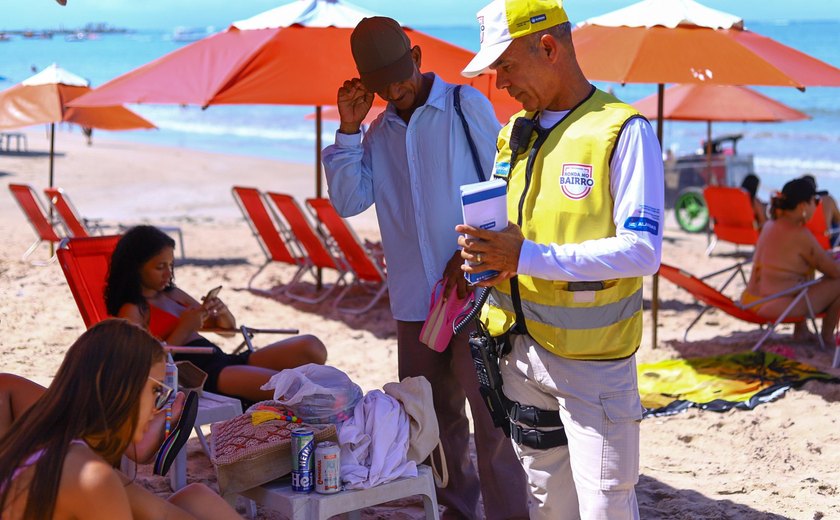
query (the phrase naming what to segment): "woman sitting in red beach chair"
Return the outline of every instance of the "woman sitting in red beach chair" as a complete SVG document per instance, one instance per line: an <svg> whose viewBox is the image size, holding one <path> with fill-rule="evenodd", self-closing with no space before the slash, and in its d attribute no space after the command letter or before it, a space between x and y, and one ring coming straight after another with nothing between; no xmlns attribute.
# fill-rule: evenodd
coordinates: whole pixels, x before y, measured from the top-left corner
<svg viewBox="0 0 840 520"><path fill-rule="evenodd" d="M749 193L755 221L758 229L761 229L767 219L767 204L759 199L757 195L758 188L760 184L760 180L757 175L750 173L745 176L741 184L741 188L745 190Z"/></svg>
<svg viewBox="0 0 840 520"><path fill-rule="evenodd" d="M820 282L808 288L808 298L815 314L824 313L821 330L822 341L829 346L834 344L833 334L840 315L840 266L830 254L822 248L805 226L813 214L820 195L808 180L800 178L786 183L781 192L773 197L771 203L771 219L763 226L754 253L754 265L749 282L742 296L742 303L748 305L770 295L785 291L813 278L814 272L819 271L824 274ZM751 309L762 317L774 319L783 314L796 296L792 294L765 302ZM807 316L807 300L800 299L789 313L790 317ZM808 339L805 321L796 324L794 334L795 339Z"/></svg>
<svg viewBox="0 0 840 520"><path fill-rule="evenodd" d="M234 330L236 326L235 318L221 299L213 295L201 303L174 285L174 240L154 226L138 226L129 230L119 241L112 256L105 293L108 314L125 318L146 328L155 336L171 345L212 347L215 354L175 354L174 359L190 361L208 374L204 388L208 391L243 398L253 402L272 398L274 393L260 389L277 371L310 363L325 364L327 354L325 346L319 339L311 335L301 335L271 344L256 351L229 355L197 332L203 328Z"/></svg>
<svg viewBox="0 0 840 520"><path fill-rule="evenodd" d="M220 520L240 518L224 500L204 485L192 484L172 495L168 501L151 493L113 468L124 454L141 462L161 443L163 424L162 403L165 407L171 393L160 382L164 377L164 352L159 342L139 327L124 320L108 319L90 328L70 348L50 387L46 389L25 379L3 373L0 379L0 395L9 399L12 424L3 424L4 430L0 437L0 518L12 520L147 518L202 518ZM182 393L172 408L176 416L183 401Z"/></svg>

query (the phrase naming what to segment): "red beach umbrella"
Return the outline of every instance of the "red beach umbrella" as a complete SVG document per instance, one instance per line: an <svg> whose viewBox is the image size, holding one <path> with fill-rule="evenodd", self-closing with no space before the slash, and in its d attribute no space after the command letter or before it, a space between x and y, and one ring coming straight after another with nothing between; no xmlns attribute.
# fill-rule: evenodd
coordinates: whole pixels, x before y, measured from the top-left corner
<svg viewBox="0 0 840 520"><path fill-rule="evenodd" d="M195 104L204 107L216 104L280 104L316 106L317 177L316 194L321 196L321 177L320 166L321 106L336 104L336 89L348 78L358 76L349 46L350 33L361 19L374 14L338 0L299 0L241 22L236 22L225 31L186 46L112 80L77 101L74 106L96 106L120 103L156 103ZM463 82L459 70L473 57L470 51L406 27L411 43L422 48L422 69L434 71L448 82ZM489 94L493 84L479 77L482 92Z"/></svg>
<svg viewBox="0 0 840 520"><path fill-rule="evenodd" d="M37 74L0 93L0 129L16 128L46 123L50 123L50 158L49 185L53 186L54 140L54 123L67 122L85 127L112 130L148 129L156 126L137 114L120 105L68 108L67 104L72 100L91 91L88 81L53 64Z"/></svg>

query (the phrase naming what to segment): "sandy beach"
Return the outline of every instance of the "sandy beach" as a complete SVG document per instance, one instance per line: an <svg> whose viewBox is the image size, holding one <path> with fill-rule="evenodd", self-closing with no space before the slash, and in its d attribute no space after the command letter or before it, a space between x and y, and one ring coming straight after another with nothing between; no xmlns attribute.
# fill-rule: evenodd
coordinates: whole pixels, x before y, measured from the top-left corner
<svg viewBox="0 0 840 520"><path fill-rule="evenodd" d="M358 317L335 312L329 300L317 305L300 304L284 297L272 298L246 290L248 280L265 259L229 192L234 184L293 194L300 202L314 195L313 166L108 140L95 135L93 147L86 146L79 130L59 132L56 139L55 184L65 189L81 214L115 224L149 223L180 226L184 232L186 260L177 268L177 285L196 295L222 283L221 296L241 322L260 327L294 327L322 338L329 350L328 363L344 371L367 392L397 378L395 327L386 302ZM693 410L671 417L646 419L642 423L641 475L637 489L642 519L840 519L840 385L812 382L752 411L708 412ZM30 154L0 154L0 174L5 194L0 196L0 233L4 243L0 257L0 369L49 385L66 349L85 328L58 264L36 267L19 259L36 236L6 188L9 183L27 183L40 190L47 185L49 144L41 127L27 130ZM716 311L707 313L684 342L683 333L699 308L691 296L663 279L660 284L659 346L651 348L650 279L645 280L645 336L638 354L638 363L747 351L757 338L757 328ZM663 261L697 274L707 273L746 258L727 243L718 244L715 257L705 257L706 235L686 235L671 221L665 230ZM783 327L769 341L770 347L786 346L798 360L840 377L840 370L830 368L833 351L791 342L791 327ZM216 485L212 467L195 439L190 441L188 480ZM419 500L365 510L362 518L423 518ZM289 279L294 269L273 264L256 281L255 286L269 290ZM370 211L350 220L361 238L378 238L375 215ZM157 493L168 494L168 483L141 466L137 479ZM282 518L260 507L257 518ZM44 245L32 257L43 260L50 255Z"/></svg>

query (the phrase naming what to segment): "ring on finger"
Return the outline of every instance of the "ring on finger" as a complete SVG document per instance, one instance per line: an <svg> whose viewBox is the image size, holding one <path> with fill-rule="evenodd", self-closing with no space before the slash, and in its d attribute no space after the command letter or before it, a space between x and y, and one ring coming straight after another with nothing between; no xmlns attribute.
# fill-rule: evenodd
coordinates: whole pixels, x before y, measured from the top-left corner
<svg viewBox="0 0 840 520"><path fill-rule="evenodd" d="M483 263L483 258L481 253L477 253L476 256L476 260L479 264Z"/></svg>

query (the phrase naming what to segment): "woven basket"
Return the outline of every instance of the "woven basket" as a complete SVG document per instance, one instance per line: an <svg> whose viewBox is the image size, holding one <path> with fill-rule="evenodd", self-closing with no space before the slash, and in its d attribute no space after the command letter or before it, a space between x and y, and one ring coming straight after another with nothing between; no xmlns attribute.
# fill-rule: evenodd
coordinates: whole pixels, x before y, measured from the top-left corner
<svg viewBox="0 0 840 520"><path fill-rule="evenodd" d="M310 427L315 434L315 443L326 440L337 441L335 425L312 425L288 422L283 420L273 420L254 426L249 412L227 421L215 423L211 426L212 436L212 449L211 460L215 468L220 492L222 495L244 491L289 474L292 468L291 455L291 432L302 426Z"/></svg>

